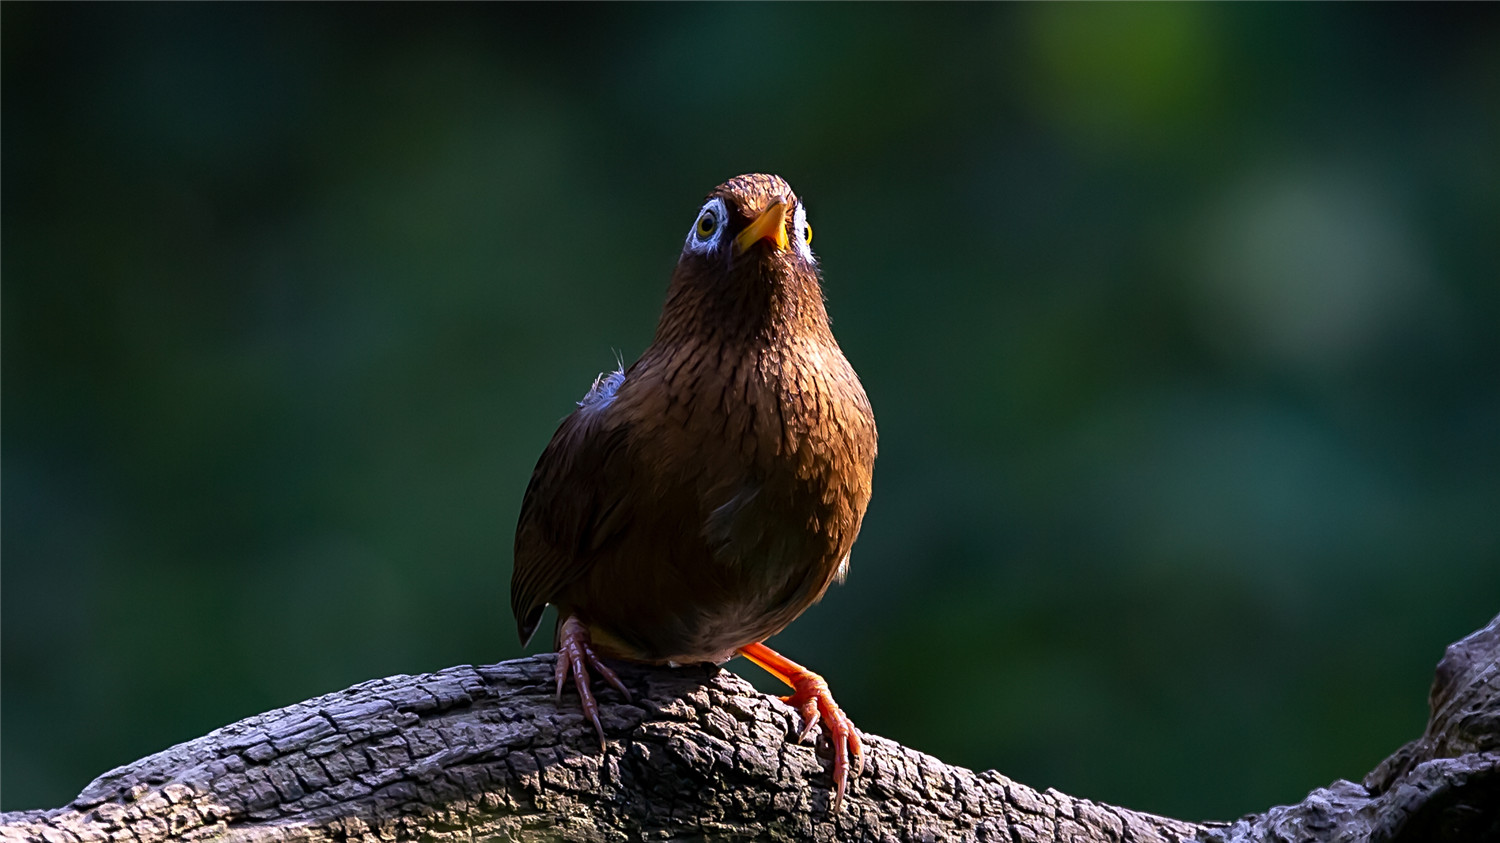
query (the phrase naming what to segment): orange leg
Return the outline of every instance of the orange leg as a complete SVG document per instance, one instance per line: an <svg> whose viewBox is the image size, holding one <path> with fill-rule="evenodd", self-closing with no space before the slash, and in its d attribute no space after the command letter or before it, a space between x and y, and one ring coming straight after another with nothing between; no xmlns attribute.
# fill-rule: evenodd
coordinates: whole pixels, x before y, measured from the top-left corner
<svg viewBox="0 0 1500 843"><path fill-rule="evenodd" d="M558 656L555 669L557 696L560 704L564 686L571 673L578 692L582 710L591 721L599 737L602 752L605 744L605 737L596 702L590 686L589 666L595 670L629 702L631 695L616 674L601 661L594 648L586 625L575 616L568 616L558 630L557 652Z"/></svg>
<svg viewBox="0 0 1500 843"><path fill-rule="evenodd" d="M819 675L773 651L761 642L740 648L738 652L794 689L794 693L781 699L798 710L802 719L802 729L797 739L804 741L821 717L834 749L833 779L835 786L834 811L838 811L845 793L850 759L854 764L854 773L857 777L863 769L863 754L862 743L852 723L832 698L825 680Z"/></svg>

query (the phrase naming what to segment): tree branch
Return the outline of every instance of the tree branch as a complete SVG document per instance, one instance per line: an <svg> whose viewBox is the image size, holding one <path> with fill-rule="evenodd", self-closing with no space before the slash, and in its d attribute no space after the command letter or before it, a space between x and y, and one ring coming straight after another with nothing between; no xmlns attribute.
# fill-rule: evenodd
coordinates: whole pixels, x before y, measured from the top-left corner
<svg viewBox="0 0 1500 843"><path fill-rule="evenodd" d="M1397 751L1361 783L1337 782L1302 801L1227 825L1184 822L1029 788L992 771L976 774L878 737L866 737L867 764L837 816L829 812L828 758L795 742L792 712L731 673L709 668L666 669L623 664L620 674L637 699L633 706L604 689L602 715L610 740L603 755L574 701L554 702L551 656L380 679L244 720L100 776L66 808L0 814L0 840L70 841L229 838L240 840L463 839L606 841L643 839L1071 841L1341 841L1500 840L1500 620L1450 647L1436 674L1429 726L1422 737Z"/></svg>

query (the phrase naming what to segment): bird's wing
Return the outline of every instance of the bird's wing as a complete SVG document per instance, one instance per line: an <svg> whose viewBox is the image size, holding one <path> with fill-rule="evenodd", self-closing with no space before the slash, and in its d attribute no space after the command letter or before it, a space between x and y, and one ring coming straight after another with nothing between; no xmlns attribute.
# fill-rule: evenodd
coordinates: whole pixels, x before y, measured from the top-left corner
<svg viewBox="0 0 1500 843"><path fill-rule="evenodd" d="M628 428L603 407L585 403L564 420L539 459L523 499L515 540L511 603L523 644L531 638L546 605L588 568L626 523L627 491L632 488L630 459L626 445Z"/></svg>

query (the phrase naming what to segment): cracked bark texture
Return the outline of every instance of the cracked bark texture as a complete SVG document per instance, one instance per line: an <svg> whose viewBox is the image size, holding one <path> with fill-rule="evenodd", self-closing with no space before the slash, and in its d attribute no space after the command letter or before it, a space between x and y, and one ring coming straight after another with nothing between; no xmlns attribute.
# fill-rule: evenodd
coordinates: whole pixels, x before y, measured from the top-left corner
<svg viewBox="0 0 1500 843"><path fill-rule="evenodd" d="M551 656L376 680L244 720L105 774L64 808L0 814L0 840L48 841L271 840L797 840L1130 841L1500 841L1500 619L1451 647L1437 670L1428 729L1359 783L1337 782L1302 801L1228 824L1184 822L1029 788L992 771L976 773L870 735L866 771L853 781L843 811L831 815L827 753L795 742L792 711L731 673L709 668L671 669L624 665L620 675L637 699L634 706L602 690L602 717L610 740L603 754L573 697L554 703Z"/></svg>

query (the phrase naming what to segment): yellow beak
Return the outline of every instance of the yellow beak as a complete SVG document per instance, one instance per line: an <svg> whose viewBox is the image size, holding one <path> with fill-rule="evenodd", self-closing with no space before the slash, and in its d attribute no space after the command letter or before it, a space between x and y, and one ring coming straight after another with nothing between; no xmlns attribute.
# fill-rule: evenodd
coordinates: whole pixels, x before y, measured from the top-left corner
<svg viewBox="0 0 1500 843"><path fill-rule="evenodd" d="M762 239L771 239L778 250L786 250L788 246L788 237L786 231L787 203L782 201L775 201L769 206L735 238L736 253L742 253Z"/></svg>

